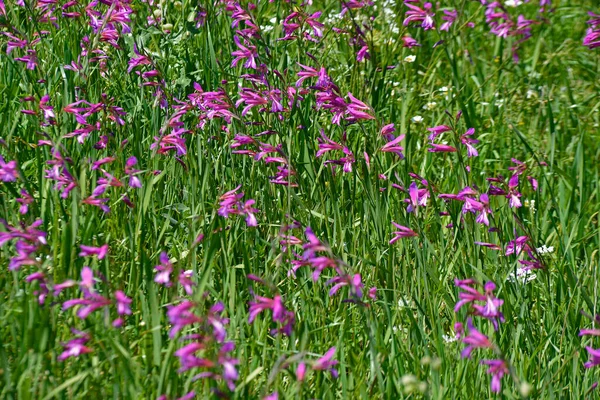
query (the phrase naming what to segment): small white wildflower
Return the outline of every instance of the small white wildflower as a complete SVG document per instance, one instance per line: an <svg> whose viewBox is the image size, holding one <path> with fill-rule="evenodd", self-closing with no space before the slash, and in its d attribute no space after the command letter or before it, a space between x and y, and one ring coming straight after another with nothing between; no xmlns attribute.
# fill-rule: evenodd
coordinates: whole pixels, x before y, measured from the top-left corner
<svg viewBox="0 0 600 400"><path fill-rule="evenodd" d="M445 343L452 343L457 341L457 336L455 335L448 335L444 334L443 336L442 334L442 339L443 339Z"/></svg>
<svg viewBox="0 0 600 400"><path fill-rule="evenodd" d="M277 22L277 18L275 17L272 18L268 21L272 24L275 24Z"/></svg>
<svg viewBox="0 0 600 400"><path fill-rule="evenodd" d="M528 90L526 94L526 98L529 99L536 97L537 97L537 93L534 91L530 89L531 90Z"/></svg>
<svg viewBox="0 0 600 400"><path fill-rule="evenodd" d="M533 272L530 270L522 268L517 269L516 274L513 272L507 277L507 281L513 282L513 283L518 281L523 284L527 283L535 279L536 279L537 275Z"/></svg>
<svg viewBox="0 0 600 400"><path fill-rule="evenodd" d="M545 244L541 247L536 249L539 254L545 254L552 253L554 252L554 248L553 246L547 247Z"/></svg>
<svg viewBox="0 0 600 400"><path fill-rule="evenodd" d="M449 88L445 86L443 87L442 87L438 90L441 92L445 93L449 91Z"/></svg>
<svg viewBox="0 0 600 400"><path fill-rule="evenodd" d="M504 99L499 99L497 100L496 100L494 104L496 107L501 108L504 104Z"/></svg>
<svg viewBox="0 0 600 400"><path fill-rule="evenodd" d="M273 26L272 25L269 25L265 26L260 26L260 30L263 32L269 32L273 30Z"/></svg>
<svg viewBox="0 0 600 400"><path fill-rule="evenodd" d="M423 117L419 115L417 115L413 117L412 116L411 121L418 124L419 123L423 122Z"/></svg>
<svg viewBox="0 0 600 400"><path fill-rule="evenodd" d="M506 0L505 3L506 6L511 7L515 7L519 6L523 4L523 1L521 0Z"/></svg>
<svg viewBox="0 0 600 400"><path fill-rule="evenodd" d="M400 298L398 301L398 307L401 308L409 308L411 307L411 303L403 298Z"/></svg>
<svg viewBox="0 0 600 400"><path fill-rule="evenodd" d="M409 55L404 58L404 62L411 63L412 63L416 60L416 56L414 55Z"/></svg>
<svg viewBox="0 0 600 400"><path fill-rule="evenodd" d="M424 105L423 108L427 110L432 110L436 108L437 104L436 102L432 101L433 102L429 102Z"/></svg>

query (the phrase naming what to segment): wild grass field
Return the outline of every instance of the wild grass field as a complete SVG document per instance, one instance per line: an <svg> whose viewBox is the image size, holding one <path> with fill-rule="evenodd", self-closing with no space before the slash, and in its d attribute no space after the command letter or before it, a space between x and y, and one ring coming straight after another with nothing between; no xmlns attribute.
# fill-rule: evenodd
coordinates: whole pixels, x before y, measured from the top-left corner
<svg viewBox="0 0 600 400"><path fill-rule="evenodd" d="M441 0L437 2L386 0L0 0L0 398L5 399L468 399L590 399L599 398L600 320L598 284L600 188L600 4L590 0Z"/></svg>

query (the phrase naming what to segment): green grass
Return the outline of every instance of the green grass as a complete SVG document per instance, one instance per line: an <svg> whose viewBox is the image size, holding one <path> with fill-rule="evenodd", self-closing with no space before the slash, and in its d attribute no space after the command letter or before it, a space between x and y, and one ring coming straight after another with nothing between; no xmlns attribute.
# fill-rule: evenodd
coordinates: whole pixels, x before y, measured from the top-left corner
<svg viewBox="0 0 600 400"><path fill-rule="evenodd" d="M351 173L334 172L316 156L320 128L339 143L345 128L332 124L329 112L316 109L312 93L282 116L253 110L242 118L240 107L225 133L222 120L209 121L203 129L196 128L195 110L185 115L187 154L178 163L173 154L161 155L149 149L174 111L159 107L152 87L141 87L142 78L126 71L135 43L152 58L165 81L164 89L170 104L191 94L196 81L208 92L222 87L235 103L246 69L229 67L234 44L230 16L208 1L164 4L165 23L174 25L169 35L146 24L148 5L134 0L133 33L119 38L120 51L97 40L85 18L67 20L57 12L59 27L31 21L36 9L7 3L7 16L0 15L0 32L14 28L30 39L40 30L49 30L36 47L40 64L33 72L14 59L22 50L0 55L0 152L6 161L17 160L21 176L16 182L0 182L0 216L14 227L41 217L48 244L38 250L39 264L10 272L6 266L15 253L13 243L2 246L0 276L0 399L35 399L176 398L194 389L199 398L211 398L212 380L191 381L197 370L178 374L179 360L174 354L183 343L168 336L167 307L185 295L179 287L163 288L153 281L160 251L168 251L176 270L192 270L196 286L192 297L203 311L219 300L225 304L228 338L235 342L240 377L232 398L260 398L277 390L280 398L430 398L437 399L522 398L529 384L531 399L596 398L588 390L597 380L597 370L584 368L586 344L596 348L598 339L578 337L579 330L592 325L580 312L597 313L599 248L600 92L598 51L582 46L588 10L600 11L592 2L555 0L547 22L533 25L533 37L521 45L519 63L513 63L510 48L515 39L500 39L490 34L479 2L446 0L443 5L459 10L459 17L448 33L402 26L406 7L397 2L393 21L382 7L354 10L335 23L327 22L321 43L276 40L283 36L280 23L294 8L284 1L259 1L252 15L262 27L276 16L278 22L257 43L260 60L283 76L268 75L274 86L283 90L297 81L298 63L326 68L343 95L349 92L372 107L377 118L346 127L347 143L357 160ZM493 356L490 351L476 350L471 360L459 358L464 344L444 342L456 321L466 321L466 312L453 312L458 293L454 278L496 282L506 321L496 333L485 322L476 323L502 349L518 380L505 376L499 396L490 392L490 378L478 361ZM377 299L366 306L345 302L347 289L330 298L326 282L332 271L313 283L309 266L300 269L295 278L288 276L291 253L279 245L281 227L296 220L311 228L354 273L360 273L366 289L377 286ZM122 289L134 302L121 330L110 326L116 312L96 311L83 321L60 303L81 295L74 287L40 305L34 293L39 284L25 282L27 274L43 270L52 283L78 278L85 264L107 279L96 284L103 295ZM534 193L521 177L522 200L535 201L535 208L510 209L503 197L492 198L494 234L461 212L461 204L439 200L439 193L456 193L468 185L487 190L486 177L507 176L512 157L527 163L540 188ZM94 131L83 144L63 136L77 128L74 116L62 109L79 98L98 103L104 93L127 112L123 127L101 115L102 134L112 135L106 150L93 149L100 133ZM296 173L297 188L270 184L277 167L231 151L234 134L254 135L269 129L278 132L259 140L282 147ZM506 281L519 266L517 258L476 245L477 240L505 245L519 235L529 235L532 247L554 246L555 252L543 257L546 267L528 284ZM102 173L91 170L91 162L107 156L117 159L105 169L120 178L128 156L137 156L143 188L108 188L110 214L80 201L90 195ZM475 127L479 157L466 159L465 153L428 153L427 128L449 122L445 110L454 115L462 109L458 132ZM251 290L268 297L280 293L286 307L297 314L292 336L273 335L270 313L261 314L250 326L247 322ZM52 140L72 162L68 168L79 184L67 199L61 199L44 172L52 155L49 147L36 145L40 139ZM257 203L259 227L247 227L242 216L217 216L218 197L237 186ZM409 187L411 172L426 178L432 189L431 201L416 213L406 213L405 194L390 183ZM359 63L346 35L333 33L331 26L350 29L369 15L376 16L366 36L372 59ZM299 359L316 360L335 345L340 378L321 371L310 372L301 384L293 373ZM64 68L81 54L80 39L85 35L109 56L106 72L82 56L82 74ZM61 362L56 359L72 336L70 326L90 333L93 352ZM20 113L38 103L21 103L21 97L49 95L56 114L56 126L39 126L43 118ZM405 159L378 151L386 142L378 131L389 122L405 135ZM109 243L109 256L103 260L78 257L80 244L100 246ZM27 215L17 214L16 192L25 187L36 198ZM420 235L391 244L393 221L408 226ZM309 12L323 10L322 21L341 10L337 1L315 1ZM209 14L206 25L197 28L191 17L200 4ZM535 19L537 1L508 11ZM422 46L406 50L400 38L410 33ZM265 278L271 288L247 280L248 273ZM125 192L136 206L130 209L120 199ZM201 232L206 238L197 246L192 243ZM403 60L410 54L417 55L414 64ZM423 107L434 100L438 104L430 111ZM417 114L423 117L422 124L410 121ZM362 154L370 154L370 167ZM0 37L3 50L8 38Z"/></svg>

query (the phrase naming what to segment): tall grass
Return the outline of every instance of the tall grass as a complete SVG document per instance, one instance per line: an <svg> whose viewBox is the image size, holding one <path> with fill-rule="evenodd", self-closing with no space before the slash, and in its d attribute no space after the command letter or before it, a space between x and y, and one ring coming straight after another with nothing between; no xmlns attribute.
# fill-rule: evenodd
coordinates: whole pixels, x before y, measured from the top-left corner
<svg viewBox="0 0 600 400"><path fill-rule="evenodd" d="M407 7L400 2L380 1L339 15L345 1L294 2L240 1L262 32L253 41L272 90L298 89L283 113L255 108L243 116L239 87L264 89L243 75L257 72L240 64L232 68L236 29L225 1L131 2L131 34L118 27L117 48L91 29L85 1L70 7L82 17L62 16L63 1L53 2L55 23L44 21L42 4L26 1L22 7L9 0L0 16L0 31L33 42L38 62L34 70L19 60L27 49L6 50L10 37L0 36L0 154L18 164L18 179L0 183L1 217L12 227L29 226L39 217L47 243L36 248L34 263L10 271L8 262L17 255L13 240L3 244L0 256L0 399L90 398L177 398L195 390L196 397L261 398L277 391L280 398L538 398L543 399L594 398L598 370L583 368L588 356L584 346L597 346L597 339L577 335L593 324L580 311L596 315L598 294L600 115L598 51L582 46L589 11L599 11L593 2L556 0L542 13L534 0L505 11L535 20L531 38L519 45L517 63L511 55L518 38L491 35L480 1L445 1L433 6L438 29L444 9L456 9L459 16L448 32L403 24ZM176 352L185 344L179 334L171 338L168 309L186 299L196 301L199 316L221 300L239 376L232 391L220 378L193 380L199 369L182 372ZM506 322L496 331L482 320L474 324L500 348L515 374L503 377L501 393L493 394L482 360L494 356L487 350L475 350L471 359L463 359L453 324L466 321L466 311L454 312L459 292L453 280L469 278L495 282ZM302 246L279 244L285 232L306 241L304 229L309 226L347 273L362 275L363 297L346 287L330 297L327 281L336 274L329 268L315 281L308 265L289 275L295 253L302 254ZM520 181L522 208L511 208L504 196L491 197L490 230L462 211L463 203L438 198L469 186L482 193L489 189L487 178L511 175L512 157L529 165ZM234 118L212 118L198 128L200 109L191 106L182 118L187 154L150 149L155 140L172 132L173 108L195 93L194 82L208 92L222 89ZM330 111L317 107L315 77L296 88L300 64L325 69L346 100L348 91L369 106L374 119L334 125ZM83 319L63 302L83 296L78 283L54 297L51 286L69 280L80 281L85 265L94 271L96 292L111 298L121 289L133 302L121 328L114 328L115 306L104 307ZM276 146L295 174L288 177L297 187L271 183L279 165L233 152L236 133ZM507 243L525 234L532 249L552 245L556 251L540 256L543 266L529 282L509 278L522 268L523 255L504 256ZM255 296L281 296L285 308L296 313L290 336L271 332L279 326L266 311L249 324L249 303ZM282 41L284 19L293 11L322 12L323 38ZM245 200L256 199L258 227L247 226L242 215L219 216L219 197L240 185ZM64 108L80 99L107 105L87 122L100 126L81 143L65 135L83 126ZM47 176L54 149L59 149L77 186L65 199ZM322 131L335 142L344 143L356 159L349 173L324 161L344 157L341 151L316 158ZM83 203L98 185L102 168L122 181L123 187L109 187L103 195L111 212ZM457 136L447 131L441 140L459 148L457 153L428 152L427 127L455 124ZM299 380L294 371L302 360L310 366L334 346L339 378L317 368ZM91 352L59 361L64 345L76 335L71 328L88 333ZM379 150L388 142L379 131L390 122L403 135L404 159ZM163 250L173 265L171 288L155 283L155 267ZM407 213L408 188L413 181L431 194L427 204ZM479 155L468 159L458 136L474 127ZM128 187L125 166L129 157L136 156L142 188ZM43 271L51 292L40 305L40 281L26 282L27 275ZM79 256L81 245L102 246L110 245L106 258ZM192 270L193 293L189 296L176 281L180 271ZM47 93L56 123L46 123L37 103ZM419 234L389 245L396 229L391 220ZM135 47L153 62L127 71ZM26 215L18 213L21 188L35 198ZM359 36L367 43L370 59L356 61L361 45L348 39ZM123 125L111 119L108 105L124 109ZM121 3L106 2L93 7L104 14ZM402 37L409 35L421 44L417 47L404 48ZM116 159L96 170L91 163L110 156ZM503 247L499 252L475 244L486 241ZM93 147L103 134L108 141L104 150ZM529 174L540 183L536 191L526 181ZM83 36L88 36L87 55L81 55ZM283 232L294 220L304 227ZM203 332L196 324L186 334ZM140 75L154 69L157 78ZM65 67L79 62L78 72ZM375 300L366 294L376 286ZM147 18L161 19L150 26Z"/></svg>

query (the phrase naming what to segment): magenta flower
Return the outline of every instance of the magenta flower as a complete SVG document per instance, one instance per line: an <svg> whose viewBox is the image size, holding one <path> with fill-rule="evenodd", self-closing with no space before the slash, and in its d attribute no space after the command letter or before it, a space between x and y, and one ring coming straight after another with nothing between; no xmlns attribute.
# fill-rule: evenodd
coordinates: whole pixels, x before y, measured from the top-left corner
<svg viewBox="0 0 600 400"><path fill-rule="evenodd" d="M418 189L416 182L412 182L409 187L408 194L409 192L409 198L405 199L404 198L404 202L408 203L407 210L410 213L415 211L420 206L426 206L430 194L427 188ZM426 184L428 182L422 181Z"/></svg>
<svg viewBox="0 0 600 400"><path fill-rule="evenodd" d="M588 12L588 15L593 18L586 23L590 26L589 27L583 40L583 45L591 49L595 48L600 47L600 15L595 14L592 12Z"/></svg>
<svg viewBox="0 0 600 400"><path fill-rule="evenodd" d="M195 306L194 302L187 300L186 300L175 306L167 305L167 316L172 327L169 333L170 338L174 338L177 334L177 333L187 326L189 326L202 321L202 319L194 314L192 310Z"/></svg>
<svg viewBox="0 0 600 400"><path fill-rule="evenodd" d="M7 182L12 182L16 180L18 176L17 165L16 161L9 161L7 164L1 155L0 158L0 181Z"/></svg>
<svg viewBox="0 0 600 400"><path fill-rule="evenodd" d="M239 50L237 50L232 52L231 55L236 57L231 61L231 66L234 67L242 60L246 60L244 67L246 68L257 69L256 59L258 55L256 47L248 44L246 46L241 44L240 38L236 35L234 35L234 41Z"/></svg>
<svg viewBox="0 0 600 400"><path fill-rule="evenodd" d="M592 367L600 365L600 349L593 349L592 347L586 346L586 350L587 350L590 357L590 360L584 364L585 369L586 368L592 368Z"/></svg>
<svg viewBox="0 0 600 400"><path fill-rule="evenodd" d="M440 26L439 30L442 31L449 31L450 27L452 26L458 15L457 11L455 10L443 10L444 16L442 16L442 20L446 21Z"/></svg>
<svg viewBox="0 0 600 400"><path fill-rule="evenodd" d="M406 12L406 17L403 23L405 27L414 22L421 23L421 27L425 30L434 29L434 22L433 17L435 14L431 12L432 5L428 2L424 3L423 9L412 4L408 1L403 2L410 10Z"/></svg>
<svg viewBox="0 0 600 400"><path fill-rule="evenodd" d="M527 243L529 239L527 236L520 236L516 238L516 239L509 242L506 247L505 255L507 256L512 254L519 255L523 249L527 250L529 247Z"/></svg>
<svg viewBox="0 0 600 400"><path fill-rule="evenodd" d="M277 295L272 299L255 295L254 297L254 301L249 302L249 316L248 323L251 324L258 315L264 311L268 310L272 310L272 319L274 322L283 324L282 328L272 330L272 333L280 332L290 336L295 319L295 316L293 312L287 310L284 306L280 295Z"/></svg>
<svg viewBox="0 0 600 400"><path fill-rule="evenodd" d="M484 294L478 291L472 286L477 285L476 281L472 279L461 280L455 279L455 285L464 291L459 293L459 300L455 306L454 311L458 312L463 305L471 304L473 311L473 315L481 316L490 320L493 324L495 329L498 330L498 325L497 321L504 322L504 316L499 310L503 303L503 300L496 298L493 293L497 286L492 282L487 282L484 286Z"/></svg>
<svg viewBox="0 0 600 400"><path fill-rule="evenodd" d="M469 128L464 135L461 136L461 143L467 147L467 157L474 157L478 156L478 152L474 146L472 145L479 143L479 140L477 140L470 137L475 134L475 129L473 128Z"/></svg>
<svg viewBox="0 0 600 400"><path fill-rule="evenodd" d="M428 149L429 152L455 152L458 150L454 147L449 145L443 144L438 144L430 143L431 148Z"/></svg>
<svg viewBox="0 0 600 400"><path fill-rule="evenodd" d="M348 120L353 121L361 119L365 119L367 120L371 119L375 119L375 117L368 113L373 110L363 102L354 97L352 93L348 92L348 96L351 101L347 106L347 114L349 115Z"/></svg>
<svg viewBox="0 0 600 400"><path fill-rule="evenodd" d="M336 349L335 347L331 347L325 354L324 356L315 361L312 365L312 370L327 370L331 373L333 378L337 378L339 374L337 370L333 367L339 363L337 360L332 360L335 353Z"/></svg>
<svg viewBox="0 0 600 400"><path fill-rule="evenodd" d="M405 226L400 225L392 221L392 224L400 230L393 232L395 236L390 240L389 244L392 244L399 240L403 238L410 237L418 237L418 234L409 228Z"/></svg>
<svg viewBox="0 0 600 400"><path fill-rule="evenodd" d="M305 379L306 371L306 365L304 362L300 362L295 371L296 379L301 382Z"/></svg>
<svg viewBox="0 0 600 400"><path fill-rule="evenodd" d="M383 152L387 152L396 153L402 160L404 157L403 153L404 148L398 145L403 139L404 139L405 135L401 135L396 138L390 141L380 149ZM393 135L390 134L390 135L393 139Z"/></svg>
<svg viewBox="0 0 600 400"><path fill-rule="evenodd" d="M105 258L108 252L109 248L108 244L104 244L103 246L99 247L95 247L83 245L80 245L81 252L79 254L80 257L98 256L96 257L100 260L101 260Z"/></svg>
<svg viewBox="0 0 600 400"><path fill-rule="evenodd" d="M193 293L193 289L192 289L195 284L192 280L193 272L192 270L182 270L179 275L178 280L179 280L179 284L183 287L186 293L187 294L191 296Z"/></svg>
<svg viewBox="0 0 600 400"><path fill-rule="evenodd" d="M362 298L362 290L364 286L362 282L360 273L353 276L342 274L330 279L326 283L327 285L334 284L334 286L330 289L329 294L331 296L335 295L340 288L344 286L349 286L352 296L358 298Z"/></svg>
<svg viewBox="0 0 600 400"><path fill-rule="evenodd" d="M470 358L473 350L477 348L493 348L493 344L489 341L488 337L480 332L473 326L471 318L467 320L468 329L469 327L468 334L462 338L462 342L468 345L461 351L461 357L466 358Z"/></svg>
<svg viewBox="0 0 600 400"><path fill-rule="evenodd" d="M131 302L132 303L131 299L127 297L123 291L118 290L115 292L115 296L117 307L117 313L120 315L131 315L132 313L130 306Z"/></svg>
<svg viewBox="0 0 600 400"><path fill-rule="evenodd" d="M19 211L20 214L25 214L27 213L29 209L29 205L33 203L34 199L25 189L21 189L20 193L21 193L22 198L17 198L16 201L21 204Z"/></svg>
<svg viewBox="0 0 600 400"><path fill-rule="evenodd" d="M501 380L503 376L509 373L508 365L504 360L500 359L496 359L492 360L482 360L480 364L489 366L487 373L492 375L491 386L491 391L498 394L501 390Z"/></svg>
<svg viewBox="0 0 600 400"><path fill-rule="evenodd" d="M58 361L63 361L71 357L77 357L83 354L92 352L92 349L84 345L89 341L90 337L89 334L72 329L72 332L76 334L76 337L68 342L62 344L65 350L58 356Z"/></svg>
<svg viewBox="0 0 600 400"><path fill-rule="evenodd" d="M169 258L166 252L162 252L159 257L159 265L156 265L154 269L158 272L155 276L154 281L157 283L168 287L172 285L170 279L170 275L173 270L173 266L169 259Z"/></svg>
<svg viewBox="0 0 600 400"><path fill-rule="evenodd" d="M509 190L506 196L509 200L509 204L511 208L518 208L522 206L520 199L521 193L517 189L519 182L518 174L514 174L509 180L508 185Z"/></svg>

